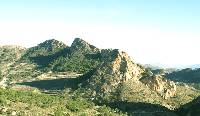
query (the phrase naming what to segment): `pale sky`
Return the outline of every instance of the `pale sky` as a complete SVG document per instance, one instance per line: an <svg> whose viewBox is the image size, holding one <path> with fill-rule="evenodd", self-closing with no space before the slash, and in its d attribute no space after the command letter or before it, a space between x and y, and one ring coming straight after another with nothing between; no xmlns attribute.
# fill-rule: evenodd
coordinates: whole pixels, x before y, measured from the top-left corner
<svg viewBox="0 0 200 116"><path fill-rule="evenodd" d="M0 45L5 45L10 44L19 45L27 47L35 46L39 43L52 38L62 41L70 46L74 38L79 37L100 48L118 48L127 52L136 62L146 64L161 64L167 66L176 66L174 67L197 64L200 64L200 56L199 52L200 48L200 1L198 0L0 0Z"/></svg>

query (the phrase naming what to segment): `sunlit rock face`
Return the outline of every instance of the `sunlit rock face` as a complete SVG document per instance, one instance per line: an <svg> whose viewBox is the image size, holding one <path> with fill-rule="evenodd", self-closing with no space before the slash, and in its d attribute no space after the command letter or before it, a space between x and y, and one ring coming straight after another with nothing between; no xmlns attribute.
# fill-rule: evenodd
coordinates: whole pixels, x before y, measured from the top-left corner
<svg viewBox="0 0 200 116"><path fill-rule="evenodd" d="M117 49L112 50L110 49L104 49L106 50L101 50L101 58L102 62L96 69L93 75L91 76L88 85L88 89L89 87L92 91L93 89L94 96L98 96L102 97L111 93L114 93L115 91L118 87L121 84L128 81L132 81L139 82L139 80L141 77L141 75L144 70L139 67L136 63L134 63L128 55L128 54L124 52Z"/></svg>
<svg viewBox="0 0 200 116"><path fill-rule="evenodd" d="M131 60L130 56L128 56L128 54L124 52L117 49L113 50L105 49L107 50L103 50L101 51L103 62L104 60L104 63L108 65L108 71L112 73L110 74L114 74L118 75L118 78L123 81L128 81L130 79L139 80L140 76L141 78L141 73L144 71L139 67L138 66L138 65Z"/></svg>
<svg viewBox="0 0 200 116"><path fill-rule="evenodd" d="M153 76L142 79L141 78L141 82L142 82L151 89L159 93L166 99L174 96L176 92L176 86L174 82L166 79L163 77L159 75L155 75Z"/></svg>

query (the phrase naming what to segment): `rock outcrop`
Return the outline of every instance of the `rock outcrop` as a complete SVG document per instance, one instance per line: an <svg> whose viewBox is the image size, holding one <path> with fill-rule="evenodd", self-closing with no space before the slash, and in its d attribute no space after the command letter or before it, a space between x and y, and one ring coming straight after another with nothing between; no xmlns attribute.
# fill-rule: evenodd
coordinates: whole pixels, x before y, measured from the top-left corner
<svg viewBox="0 0 200 116"><path fill-rule="evenodd" d="M101 59L102 63L97 67L93 74L88 81L87 87L91 90L93 91L93 96L102 98L109 97L113 92L114 94L116 90L119 86L121 84L128 81L132 80L140 82L139 81L140 77L141 79L141 74L144 70L140 68L137 64L133 62L129 56L124 52L117 49L112 50L108 49L104 49L106 50L101 50Z"/></svg>
<svg viewBox="0 0 200 116"><path fill-rule="evenodd" d="M108 96L113 93L116 93L117 89L121 86L125 84L125 86L133 85L129 82L134 83L140 85L142 84L147 86L142 86L144 87L148 87L145 89L149 88L154 91L161 95L163 98L167 99L175 95L176 91L176 86L174 82L172 81L167 80L163 77L158 75L154 76L146 77L142 77L145 70L140 66L132 61L132 60L128 54L124 52L117 49L111 50L113 49L104 49L100 51L101 59L101 64L96 68L88 81L87 87L91 90L93 91L93 96L103 98L108 95ZM136 88L131 88L134 89L138 89Z"/></svg>
<svg viewBox="0 0 200 116"><path fill-rule="evenodd" d="M106 49L104 50L102 50L101 53L102 61L107 65L108 69L107 71L111 74L116 74L116 75L120 80L121 81L127 81L131 79L138 81L141 76L141 74L144 70L140 68L137 64L133 62L128 54L124 52L117 49L112 50Z"/></svg>
<svg viewBox="0 0 200 116"><path fill-rule="evenodd" d="M47 40L42 43L38 44L38 46L37 47L45 49L49 51L50 53L50 51L54 51L56 49L62 48L61 49L66 47L66 45L64 43L54 39L49 39L51 40Z"/></svg>
<svg viewBox="0 0 200 116"><path fill-rule="evenodd" d="M176 86L174 82L166 79L163 77L159 75L152 75L154 76L144 78L140 80L142 82L151 89L159 93L160 94L166 99L174 96L176 92Z"/></svg>
<svg viewBox="0 0 200 116"><path fill-rule="evenodd" d="M99 49L92 45L88 43L80 38L75 38L70 48L71 52L78 51L84 52L85 53L98 52L99 50Z"/></svg>

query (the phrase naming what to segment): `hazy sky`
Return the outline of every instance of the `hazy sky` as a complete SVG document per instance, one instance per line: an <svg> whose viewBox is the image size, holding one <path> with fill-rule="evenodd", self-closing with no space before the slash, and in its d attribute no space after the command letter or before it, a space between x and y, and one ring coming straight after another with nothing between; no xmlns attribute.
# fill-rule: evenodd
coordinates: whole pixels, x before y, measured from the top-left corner
<svg viewBox="0 0 200 116"><path fill-rule="evenodd" d="M36 45L45 40L54 38L64 42L69 45L71 44L74 38L79 37L100 48L119 48L129 53L137 62L144 63L161 64L169 66L175 66L196 64L200 64L200 56L199 52L200 48L200 0L0 0L0 45L11 44L15 44L30 47Z"/></svg>

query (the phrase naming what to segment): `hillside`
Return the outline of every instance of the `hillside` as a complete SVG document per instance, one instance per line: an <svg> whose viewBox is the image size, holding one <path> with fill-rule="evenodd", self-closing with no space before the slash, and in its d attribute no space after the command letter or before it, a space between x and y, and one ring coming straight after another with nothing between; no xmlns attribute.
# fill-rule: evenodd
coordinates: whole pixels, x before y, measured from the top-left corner
<svg viewBox="0 0 200 116"><path fill-rule="evenodd" d="M185 68L187 69L183 69L178 71L171 72L173 73L166 74L166 77L171 80L178 82L184 83L195 88L200 90L200 68L193 69L189 68Z"/></svg>
<svg viewBox="0 0 200 116"><path fill-rule="evenodd" d="M200 112L200 97L197 98L190 102L180 107L177 111L180 116L199 116Z"/></svg>
<svg viewBox="0 0 200 116"><path fill-rule="evenodd" d="M50 114L55 115L55 109L59 108L66 111L71 115L81 115L84 110L89 111L85 115L104 115L105 111L115 115L117 114L112 110L117 108L117 112L121 115L125 114L129 115L144 116L177 116L175 111L185 104L200 96L200 92L191 86L187 86L183 83L175 82L171 80L181 81L182 76L177 77L177 71L170 73L171 69L167 70L159 69L152 69L138 64L125 52L118 49L100 49L79 38L75 38L71 46L68 46L61 42L54 39L44 41L36 46L29 48L25 48L13 46L4 46L0 48L1 60L0 64L1 68L0 72L2 81L0 82L0 86L4 86L5 90L2 89L0 94L6 99L1 100L2 103L9 101L5 104L8 109L19 110L19 112L23 112L21 106L19 109L14 105L24 104L31 107L25 110L32 115L31 113L32 109L41 109L38 113L47 112L51 112ZM68 102L73 105L80 103L73 102L74 96L85 100L84 103L79 106L67 106ZM193 74L198 76L198 69L190 71L184 73L187 77ZM44 106L46 102L51 105L48 100L56 102L55 107L52 108ZM34 100L33 96L38 96L34 102L35 103L29 102L30 98ZM68 98L63 97L63 92L67 92ZM75 111L70 111L68 107L75 107ZM40 93L33 93L28 91L36 90ZM103 107L103 114L97 109ZM12 98L8 96L17 96L22 96L20 97ZM91 108L86 104L93 104ZM104 106L104 104L113 109L111 109ZM42 99L47 100L44 104ZM41 105L35 102L42 102ZM197 77L191 79L199 79ZM2 113L7 115L7 112ZM25 95L29 96L27 99ZM198 83L198 81L194 80L194 81Z"/></svg>
<svg viewBox="0 0 200 116"><path fill-rule="evenodd" d="M200 95L200 93L195 90L191 88L187 88L181 85L177 85L172 81L166 79L160 75L155 75L151 76L146 74L146 70L139 65L133 62L130 58L127 53L116 49L112 50L105 49L101 51L101 59L102 63L98 67L87 74L82 76L85 82L81 84L83 89L85 87L86 95L92 100L97 102L109 104L123 110L128 112L130 115L135 114L140 115L142 111L144 115L150 114L154 114L155 112L160 115L168 115L168 113L172 115L171 112L166 110L166 108L173 110L177 108ZM146 108L148 109L142 108L149 104L154 105L158 105L157 107L153 107L150 109ZM147 103L142 105L141 105L136 108L133 107L138 103ZM130 107L128 109L125 107ZM160 114L157 112L162 112ZM120 103L120 105L116 104Z"/></svg>
<svg viewBox="0 0 200 116"><path fill-rule="evenodd" d="M172 80L183 82L188 83L200 83L200 68L193 69L189 68L185 68L187 69L181 69L183 70L176 71L167 75L166 74L167 78L168 78Z"/></svg>
<svg viewBox="0 0 200 116"><path fill-rule="evenodd" d="M6 89L8 90L0 89L0 115L13 116L17 115L18 116L36 116L40 115L45 116L98 116L103 116L107 115L112 116L124 116L127 114L124 114L118 110L114 110L108 107L104 106L98 106L91 102L86 99L81 98L77 97L72 97L68 94L62 94L55 96L48 95L40 92L36 90L30 91L22 91L14 90Z"/></svg>

